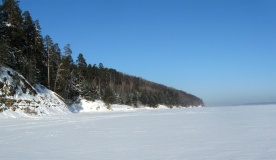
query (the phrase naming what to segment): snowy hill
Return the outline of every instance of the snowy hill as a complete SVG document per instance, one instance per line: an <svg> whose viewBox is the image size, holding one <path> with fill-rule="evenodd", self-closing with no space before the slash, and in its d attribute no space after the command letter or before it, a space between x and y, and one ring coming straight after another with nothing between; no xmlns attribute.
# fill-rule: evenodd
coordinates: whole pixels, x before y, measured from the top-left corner
<svg viewBox="0 0 276 160"><path fill-rule="evenodd" d="M20 117L38 116L51 115L56 115L72 113L87 112L99 112L122 111L132 111L137 109L131 106L125 105L112 104L107 106L102 100L89 101L81 98L73 104L69 106L65 105L63 98L54 92L41 85L37 84L33 86L19 73L9 68L5 67L0 67L0 118L11 117L15 118ZM168 109L168 107L163 105L157 105L157 108L162 109ZM152 109L154 108L143 106L139 106L138 110L139 109Z"/></svg>
<svg viewBox="0 0 276 160"><path fill-rule="evenodd" d="M50 115L70 113L66 105L57 94L49 90L43 86L39 85L32 86L22 75L11 69L6 67L0 67L0 117L16 117L34 115L40 116L43 115Z"/></svg>

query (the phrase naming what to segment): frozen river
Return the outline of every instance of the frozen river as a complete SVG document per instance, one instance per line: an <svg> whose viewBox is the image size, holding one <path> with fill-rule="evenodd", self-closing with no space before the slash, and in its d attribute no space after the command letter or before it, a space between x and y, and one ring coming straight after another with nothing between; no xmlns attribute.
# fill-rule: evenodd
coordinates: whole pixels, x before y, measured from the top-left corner
<svg viewBox="0 0 276 160"><path fill-rule="evenodd" d="M147 109L129 112L95 113L84 113L38 118L18 118L0 119L0 160L98 160L171 160L218 160L227 159L232 160L241 159L245 160L276 159L276 105L266 105L264 106L215 107L195 108L148 110Z"/></svg>

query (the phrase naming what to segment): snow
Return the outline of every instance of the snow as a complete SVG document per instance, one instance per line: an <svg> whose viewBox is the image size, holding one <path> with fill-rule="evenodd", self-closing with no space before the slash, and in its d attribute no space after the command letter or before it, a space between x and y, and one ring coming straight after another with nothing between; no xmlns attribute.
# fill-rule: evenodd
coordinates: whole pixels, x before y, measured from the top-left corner
<svg viewBox="0 0 276 160"><path fill-rule="evenodd" d="M87 160L93 159L144 160L158 159L191 160L202 160L241 159L245 160L276 159L276 105L259 105L253 106L178 108L170 109L162 104L155 109L144 106L137 108L124 105L114 104L107 107L105 103L99 100L89 101L82 99L68 107L59 95L41 85L31 86L23 76L8 68L0 67L0 81L4 89L0 90L0 96L13 100L18 108L14 111L4 104L0 106L0 109L5 109L0 115L0 160L25 160L48 159L57 160L61 159L72 160L78 159ZM10 87L17 90L14 95L3 93ZM27 107L31 108L28 115L26 111Z"/></svg>
<svg viewBox="0 0 276 160"><path fill-rule="evenodd" d="M100 111L98 112L104 111L108 111L107 107L106 107L105 103L99 100L97 100L93 102L94 101L90 101L83 99L81 99L79 103L71 105L72 111L76 113L77 112L89 112Z"/></svg>
<svg viewBox="0 0 276 160"><path fill-rule="evenodd" d="M30 107L29 112L36 115L32 115L35 116L55 115L58 114L65 114L72 113L68 109L67 105L62 101L60 96L48 89L41 85L37 85L33 86L21 75L13 70L7 67L0 67L0 83L4 84L3 88L15 88L16 90L14 95L7 95L0 90L0 96L3 98L14 100L15 102L14 106L18 106L15 112L11 111L5 104L1 105L0 104L0 108L5 108L5 112L4 110L3 113L0 113L0 118L11 117L13 118L33 116L25 113L27 112L23 110ZM26 92L23 92L22 88L26 88ZM31 93L35 92L36 94Z"/></svg>
<svg viewBox="0 0 276 160"><path fill-rule="evenodd" d="M261 105L257 106L215 107L189 108L171 109L139 109L129 112L83 112L76 114L70 114L41 117L23 118L25 117L0 119L0 160L49 160L47 159L58 160L62 159L71 160L79 159L86 160L94 159L143 160L165 160L169 159L178 160L212 160L231 159L258 160L262 159L271 160L276 159L276 105ZM117 105L113 108L127 107ZM93 106L90 102L81 102ZM94 110L95 106L87 110Z"/></svg>
<svg viewBox="0 0 276 160"><path fill-rule="evenodd" d="M88 112L86 113L93 112L118 112L123 111L121 112L129 111L133 111L143 109L152 109L154 108L143 106L139 106L139 108L135 108L131 106L118 104L111 104L109 108L104 102L100 100L90 101L84 99L80 99L79 102L79 103L72 104L69 108L73 113L77 113ZM156 108L161 109L168 109L168 107L164 105L160 105Z"/></svg>
<svg viewBox="0 0 276 160"><path fill-rule="evenodd" d="M0 94L2 99L12 101L13 104L9 104L9 107L4 104L0 105L1 112L0 113L0 118L8 118L29 117L46 116L50 116L60 114L80 113L85 112L95 112L126 111L134 111L135 108L125 105L121 105L115 104L108 106L101 100L91 101L86 100L80 98L78 103L68 106L64 102L63 98L54 92L39 84L33 86L20 74L10 68L6 67L0 67L0 81L3 87L0 88ZM159 105L158 108L161 109L167 109L169 108L163 105ZM139 106L139 109L153 109L148 107L144 106ZM15 108L15 112L10 110ZM29 114L25 113L28 112Z"/></svg>
<svg viewBox="0 0 276 160"><path fill-rule="evenodd" d="M113 105L107 106L102 100L90 101L80 98L79 98L78 102L68 106L65 104L63 98L54 92L41 85L37 84L33 86L26 80L23 76L12 69L7 67L0 67L0 80L1 84L0 93L0 99L3 99L3 103L0 104L0 118L13 118L26 117L49 116L63 114L75 113L92 112L109 112L113 111L120 112L131 111L143 109L147 109L152 110L152 108L145 106L140 106L137 108L125 105L111 104ZM161 109L168 109L168 106L160 105L156 108ZM14 109L16 111L10 111ZM172 108L177 108L176 106Z"/></svg>
<svg viewBox="0 0 276 160"><path fill-rule="evenodd" d="M4 24L8 27L11 27L12 25L12 24L7 22Z"/></svg>

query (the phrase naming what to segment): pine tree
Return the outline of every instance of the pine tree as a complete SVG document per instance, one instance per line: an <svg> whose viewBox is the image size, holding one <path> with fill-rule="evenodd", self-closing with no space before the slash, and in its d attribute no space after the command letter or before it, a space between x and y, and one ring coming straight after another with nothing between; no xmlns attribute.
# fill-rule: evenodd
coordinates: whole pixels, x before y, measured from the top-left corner
<svg viewBox="0 0 276 160"><path fill-rule="evenodd" d="M11 54L10 50L11 50L10 48L1 37L0 40L0 63L1 67L2 65L6 66L13 67L13 62L14 58L13 54Z"/></svg>
<svg viewBox="0 0 276 160"><path fill-rule="evenodd" d="M6 27L5 18L3 12L2 5L0 5L0 63L1 67L3 65L12 67L13 66L14 56L11 52L11 50L8 44L7 43L6 36L7 36L5 32L7 25Z"/></svg>
<svg viewBox="0 0 276 160"><path fill-rule="evenodd" d="M36 62L37 71L36 78L36 83L39 83L46 86L47 84L47 80L45 77L46 74L47 76L47 54L45 50L44 49L43 38L41 34L41 28L38 20L36 20L34 21L35 29L35 35L34 50L37 64Z"/></svg>
<svg viewBox="0 0 276 160"><path fill-rule="evenodd" d="M103 88L104 90L107 84L106 81L106 69L103 64L104 63L99 63L99 69L97 77L98 75L98 81L99 95L101 99L102 97L101 98L103 90Z"/></svg>
<svg viewBox="0 0 276 160"><path fill-rule="evenodd" d="M105 91L103 95L103 98L102 98L104 102L105 102L108 107L109 110L110 108L110 104L113 104L115 101L116 100L115 95L113 91L110 87L106 87Z"/></svg>
<svg viewBox="0 0 276 160"><path fill-rule="evenodd" d="M92 84L89 84L87 80L86 79L87 64L85 59L84 58L82 53L79 53L79 54L76 61L77 69L77 74L78 78L77 78L78 80L76 85L79 93L82 97L88 97L89 95L89 88L91 88L90 85L92 86Z"/></svg>
<svg viewBox="0 0 276 160"><path fill-rule="evenodd" d="M2 41L4 40L4 44L8 45L10 47L5 47L7 57L12 58L13 63L11 67L12 67L20 72L22 72L26 63L26 58L24 54L23 55L24 43L24 33L22 24L23 20L21 15L21 11L18 4L20 2L16 0L2 0L3 4L0 9L0 17L1 21L0 28L0 33Z"/></svg>
<svg viewBox="0 0 276 160"><path fill-rule="evenodd" d="M70 96L74 97L75 95L76 90L75 87L76 76L72 57L72 51L69 43L64 47L64 53L62 56L60 63L62 63L62 70L63 70L60 74L60 75L62 78L59 82L59 87L60 85L59 92L60 94L67 98L71 97Z"/></svg>
<svg viewBox="0 0 276 160"><path fill-rule="evenodd" d="M81 52L78 56L76 61L78 69L79 81L82 81L80 80L85 79L87 64L85 59L84 58L82 53Z"/></svg>
<svg viewBox="0 0 276 160"><path fill-rule="evenodd" d="M35 25L33 21L29 12L27 11L23 13L23 27L25 36L24 37L25 42L24 47L24 54L27 60L27 62L25 65L24 70L25 68L24 74L28 81L31 82L36 82L37 80L36 74L38 71L36 63L37 63L36 58L35 47L34 49L35 44L36 32Z"/></svg>
<svg viewBox="0 0 276 160"><path fill-rule="evenodd" d="M64 66L64 69L65 67L68 71L72 70L73 63L72 52L70 45L71 44L67 44L64 48L64 53L62 57L62 62Z"/></svg>

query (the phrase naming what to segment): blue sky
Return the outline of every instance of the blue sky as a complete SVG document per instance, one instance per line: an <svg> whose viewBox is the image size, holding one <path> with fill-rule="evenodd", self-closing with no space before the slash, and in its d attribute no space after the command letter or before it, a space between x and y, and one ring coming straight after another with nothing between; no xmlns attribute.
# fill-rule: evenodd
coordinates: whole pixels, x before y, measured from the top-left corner
<svg viewBox="0 0 276 160"><path fill-rule="evenodd" d="M272 0L115 0L35 0L22 0L19 5L23 11L28 10L34 19L39 19L43 35L49 34L62 49L66 44L70 43L75 57L82 52L88 63L95 64L103 63L105 67L109 67L128 74L137 76L182 90L200 97L210 106L215 105L226 105L248 103L276 101L276 1Z"/></svg>

